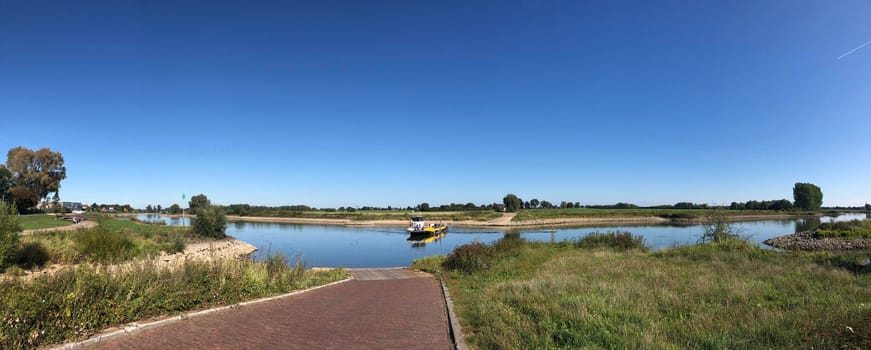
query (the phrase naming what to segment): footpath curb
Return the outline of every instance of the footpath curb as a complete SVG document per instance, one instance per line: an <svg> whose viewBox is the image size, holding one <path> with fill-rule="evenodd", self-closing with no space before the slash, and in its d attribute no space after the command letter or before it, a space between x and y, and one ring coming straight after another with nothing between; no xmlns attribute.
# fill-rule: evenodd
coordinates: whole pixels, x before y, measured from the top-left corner
<svg viewBox="0 0 871 350"><path fill-rule="evenodd" d="M457 350L469 350L469 348L465 341L465 337L463 333L457 317L455 313L453 303L448 289L443 279L439 279L448 312L449 330L451 338L454 343L454 348Z"/></svg>
<svg viewBox="0 0 871 350"><path fill-rule="evenodd" d="M85 346L93 345L110 339L135 333L139 331L145 330L173 323L191 318L203 316L225 310L238 308L269 301L285 298L350 281L354 278L350 277L345 279L323 285L279 295L239 303L231 305L213 308L180 315L156 321L144 323L137 323L135 322L124 325L122 329L103 334L100 334L83 341L66 343L61 345L50 348L57 350L68 350L81 348Z"/></svg>

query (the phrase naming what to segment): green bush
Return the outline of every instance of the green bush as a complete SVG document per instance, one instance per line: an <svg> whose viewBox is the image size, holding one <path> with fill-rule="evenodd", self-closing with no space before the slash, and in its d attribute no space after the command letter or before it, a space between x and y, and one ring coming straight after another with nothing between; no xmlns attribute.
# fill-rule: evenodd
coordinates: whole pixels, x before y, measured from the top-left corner
<svg viewBox="0 0 871 350"><path fill-rule="evenodd" d="M634 235L630 232L614 231L610 231L606 233L593 232L583 237L575 242L575 246L581 248L587 248L606 247L621 250L640 249L645 250L647 249L644 243L643 237Z"/></svg>
<svg viewBox="0 0 871 350"><path fill-rule="evenodd" d="M469 273L478 271L486 267L486 262L490 259L491 255L490 247L483 243L479 242L474 242L459 246L443 260L442 265L445 269L465 272Z"/></svg>
<svg viewBox="0 0 871 350"><path fill-rule="evenodd" d="M41 242L24 242L21 246L17 253L17 260L16 264L20 267L30 269L43 266L50 261L50 255L48 250Z"/></svg>
<svg viewBox="0 0 871 350"><path fill-rule="evenodd" d="M225 230L227 225L226 216L222 208L215 206L207 206L198 209L196 218L192 219L192 231L196 234L201 236L222 239L226 237Z"/></svg>
<svg viewBox="0 0 871 350"><path fill-rule="evenodd" d="M79 252L90 260L95 262L108 263L116 263L126 260L131 257L134 246L133 241L122 232L112 231L99 227L94 229L81 230L75 238L76 244Z"/></svg>
<svg viewBox="0 0 871 350"><path fill-rule="evenodd" d="M9 205L0 200L0 270L4 269L14 261L16 252L18 248L19 240L18 232L21 230L15 210L13 206Z"/></svg>
<svg viewBox="0 0 871 350"><path fill-rule="evenodd" d="M867 220L853 220L851 221L843 222L825 223L821 224L815 233L816 237L828 237L852 239L871 238L871 221Z"/></svg>

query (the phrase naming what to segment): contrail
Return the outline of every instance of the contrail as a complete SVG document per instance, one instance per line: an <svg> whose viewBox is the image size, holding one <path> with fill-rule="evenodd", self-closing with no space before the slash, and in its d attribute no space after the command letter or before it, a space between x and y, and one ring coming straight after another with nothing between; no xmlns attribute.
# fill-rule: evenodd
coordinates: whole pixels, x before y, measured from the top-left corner
<svg viewBox="0 0 871 350"><path fill-rule="evenodd" d="M871 44L871 41L868 41L857 47L853 49L838 57L837 60L840 60L845 57L851 54L869 44Z"/></svg>

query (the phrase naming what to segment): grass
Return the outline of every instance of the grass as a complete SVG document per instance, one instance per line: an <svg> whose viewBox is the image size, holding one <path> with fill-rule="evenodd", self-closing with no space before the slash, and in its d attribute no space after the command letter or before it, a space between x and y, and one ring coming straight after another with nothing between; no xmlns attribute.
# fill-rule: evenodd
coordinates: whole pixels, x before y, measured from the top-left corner
<svg viewBox="0 0 871 350"><path fill-rule="evenodd" d="M19 223L21 226L22 230L26 230L43 229L67 226L72 224L72 222L67 220L59 220L53 215L46 215L38 214L36 215L23 215L18 217Z"/></svg>
<svg viewBox="0 0 871 350"><path fill-rule="evenodd" d="M276 255L261 263L245 260L231 260L215 262L186 262L183 268L167 269L144 263L122 273L111 273L104 269L81 266L73 270L65 270L50 276L41 276L30 282L14 279L0 281L0 348L32 348L86 338L105 328L148 318L173 315L183 312L279 294L324 284L346 278L349 274L341 269L322 271L307 271L303 263L288 264L283 256Z"/></svg>
<svg viewBox="0 0 871 350"><path fill-rule="evenodd" d="M343 211L300 211L276 210L269 213L266 217L310 218L323 219L346 219L358 221L387 220L409 220L413 212L406 210L371 210ZM431 211L423 212L428 220L477 221L485 221L500 217L503 215L490 210L482 210L480 211Z"/></svg>
<svg viewBox="0 0 871 350"><path fill-rule="evenodd" d="M631 217L659 217L669 219L676 219L691 220L700 219L710 214L712 209L617 209L573 208L567 208L563 209L526 209L519 212L511 221L522 221L563 218L588 218ZM791 212L748 210L720 210L723 215L730 216L761 215L796 215L809 214L804 212Z"/></svg>
<svg viewBox="0 0 871 350"><path fill-rule="evenodd" d="M777 252L760 248L740 240L667 249L651 253L641 249L623 250L599 245L605 239L600 236L586 241L598 243L591 248L580 242L544 243L519 240L474 248L481 251L480 269L456 269L448 263L452 256L419 259L414 266L442 273L455 300L461 323L470 343L477 348L527 349L532 348L638 348L661 349L684 348L871 348L871 273L856 263L868 258L868 252L848 257L832 253Z"/></svg>
<svg viewBox="0 0 871 350"><path fill-rule="evenodd" d="M827 223L821 224L815 233L816 236L821 237L828 237L852 239L871 239L871 220L851 220L853 221L843 222Z"/></svg>
<svg viewBox="0 0 871 350"><path fill-rule="evenodd" d="M72 231L50 232L39 232L21 237L22 247L18 263L19 267L27 268L40 267L48 263L61 264L96 263L118 263L136 258L154 256L164 252L170 254L183 251L187 242L198 238L189 233L189 228L147 224L111 218L98 219L99 227Z"/></svg>

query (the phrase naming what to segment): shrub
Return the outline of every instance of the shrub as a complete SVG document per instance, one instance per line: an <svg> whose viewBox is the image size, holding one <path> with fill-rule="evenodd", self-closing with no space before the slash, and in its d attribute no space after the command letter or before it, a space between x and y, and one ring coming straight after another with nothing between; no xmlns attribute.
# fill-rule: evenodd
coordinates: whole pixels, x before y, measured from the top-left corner
<svg viewBox="0 0 871 350"><path fill-rule="evenodd" d="M830 237L852 239L871 238L871 221L867 220L862 221L858 220L853 220L846 222L841 222L825 223L821 224L815 234L818 237Z"/></svg>
<svg viewBox="0 0 871 350"><path fill-rule="evenodd" d="M9 205L0 200L0 271L14 261L19 239L18 233L21 229L13 206Z"/></svg>
<svg viewBox="0 0 871 350"><path fill-rule="evenodd" d="M442 267L449 270L454 270L469 273L477 271L487 267L486 263L489 259L491 254L489 247L485 244L480 242L474 242L459 246L451 253L446 257L442 263Z"/></svg>
<svg viewBox="0 0 871 350"><path fill-rule="evenodd" d="M594 232L587 235L575 242L575 246L583 248L603 247L614 248L620 250L641 249L646 250L644 243L643 237L634 235L630 232L614 231L610 231L606 233Z"/></svg>
<svg viewBox="0 0 871 350"><path fill-rule="evenodd" d="M91 261L105 263L114 263L126 260L132 253L134 246L132 240L121 232L111 231L101 228L94 228L96 229L81 230L75 239L79 251Z"/></svg>
<svg viewBox="0 0 871 350"><path fill-rule="evenodd" d="M50 259L49 251L44 245L39 242L27 242L22 244L17 253L17 265L23 268L31 269L35 267L43 267Z"/></svg>
<svg viewBox="0 0 871 350"><path fill-rule="evenodd" d="M208 206L198 209L196 217L192 221L192 232L201 236L222 239L226 237L225 229L227 225L226 216L222 208L215 206Z"/></svg>

